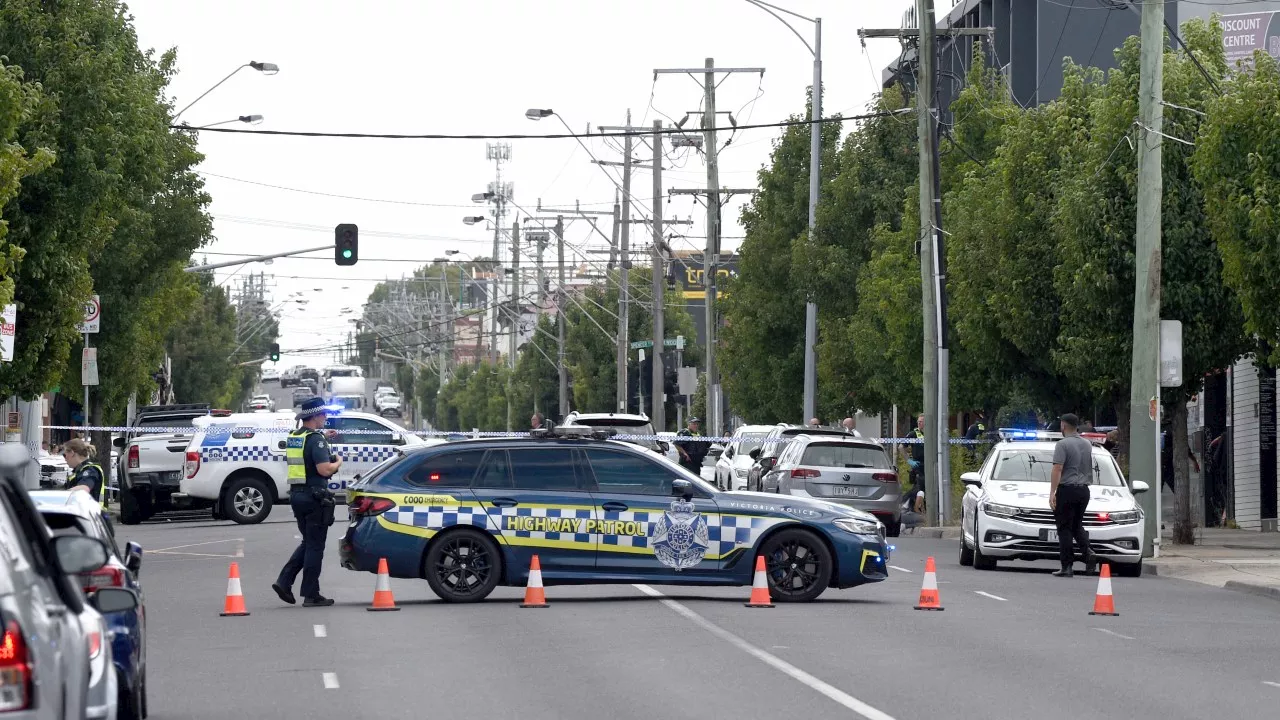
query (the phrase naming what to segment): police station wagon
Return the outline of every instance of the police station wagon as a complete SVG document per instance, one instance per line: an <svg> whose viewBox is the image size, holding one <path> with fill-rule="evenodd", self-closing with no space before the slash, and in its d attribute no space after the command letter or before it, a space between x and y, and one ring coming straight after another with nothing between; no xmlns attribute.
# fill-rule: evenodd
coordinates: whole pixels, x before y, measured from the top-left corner
<svg viewBox="0 0 1280 720"><path fill-rule="evenodd" d="M287 434L297 426L294 413L237 413L226 417L201 418L194 422L197 431L187 448L179 495L212 506L214 518L229 519L242 524L259 523L269 515L273 504L288 501L287 466L284 453ZM367 472L404 449L421 445L441 444L441 440L424 440L392 422L373 414L335 411L326 420L325 432L334 451L344 462L337 476L330 478L329 489L341 496L355 476Z"/></svg>
<svg viewBox="0 0 1280 720"><path fill-rule="evenodd" d="M587 429L564 426L526 438L464 440L437 447L409 449L350 486L349 527L339 546L342 566L354 571L373 572L384 557L392 577L425 578L434 592L446 602L473 602L483 599L498 585L520 586L527 582L532 557L537 554L545 584L636 583L703 585L751 585L757 554L765 557L771 594L778 601L809 601L829 587L845 588L886 579L889 554L882 524L866 512L823 501L746 492L723 492L664 457L629 444L606 440Z"/></svg>

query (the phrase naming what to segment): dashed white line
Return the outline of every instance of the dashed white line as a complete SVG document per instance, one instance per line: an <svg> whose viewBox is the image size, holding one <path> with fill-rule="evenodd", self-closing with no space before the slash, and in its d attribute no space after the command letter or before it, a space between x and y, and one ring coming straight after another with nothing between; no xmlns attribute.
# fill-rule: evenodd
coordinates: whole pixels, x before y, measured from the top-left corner
<svg viewBox="0 0 1280 720"><path fill-rule="evenodd" d="M327 630L324 624L317 624L313 626L314 634L315 638L323 638L327 637Z"/></svg>
<svg viewBox="0 0 1280 720"><path fill-rule="evenodd" d="M659 599L665 606L716 636L766 664L812 689L868 720L895 720L892 716L863 702L793 665L762 649L756 647L745 640L718 626L679 602L665 597L661 592L643 584L636 584L635 587L645 594Z"/></svg>
<svg viewBox="0 0 1280 720"><path fill-rule="evenodd" d="M913 571L909 569L902 567L894 565L889 565L889 567L898 571L906 573L912 573Z"/></svg>
<svg viewBox="0 0 1280 720"><path fill-rule="evenodd" d="M339 684L337 674L330 672L322 673L322 677L325 689L339 689Z"/></svg>
<svg viewBox="0 0 1280 720"><path fill-rule="evenodd" d="M984 591L975 591L974 590L975 594L999 601L1003 601L1007 602L1007 599Z"/></svg>
<svg viewBox="0 0 1280 720"><path fill-rule="evenodd" d="M1129 640L1134 640L1135 638L1121 634L1105 628L1093 628L1100 632L1114 636L1122 639Z"/></svg>
<svg viewBox="0 0 1280 720"><path fill-rule="evenodd" d="M1280 683L1276 682L1268 681L1262 681L1264 685L1265 684L1273 687L1280 688Z"/></svg>

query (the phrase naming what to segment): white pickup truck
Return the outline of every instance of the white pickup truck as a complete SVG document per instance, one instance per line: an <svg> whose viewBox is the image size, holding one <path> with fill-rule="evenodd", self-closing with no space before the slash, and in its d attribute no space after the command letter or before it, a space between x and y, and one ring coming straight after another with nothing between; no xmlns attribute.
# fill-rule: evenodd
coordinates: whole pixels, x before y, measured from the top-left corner
<svg viewBox="0 0 1280 720"><path fill-rule="evenodd" d="M206 403L141 407L130 430L112 441L120 450L115 475L120 481L120 521L125 524L137 524L159 512L177 508L171 496L178 491L182 476L186 450L194 431L164 432L169 428L190 429L195 418L211 415L222 416L231 414L226 410L213 410Z"/></svg>

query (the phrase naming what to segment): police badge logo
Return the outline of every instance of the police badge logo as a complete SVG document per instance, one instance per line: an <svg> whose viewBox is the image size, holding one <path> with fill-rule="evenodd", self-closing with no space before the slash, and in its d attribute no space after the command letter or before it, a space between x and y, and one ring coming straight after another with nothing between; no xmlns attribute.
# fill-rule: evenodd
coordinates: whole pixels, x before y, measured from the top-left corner
<svg viewBox="0 0 1280 720"><path fill-rule="evenodd" d="M703 560L709 545L708 525L703 515L697 511L693 503L677 499L672 502L668 511L654 524L649 543L660 563L677 571L694 567Z"/></svg>

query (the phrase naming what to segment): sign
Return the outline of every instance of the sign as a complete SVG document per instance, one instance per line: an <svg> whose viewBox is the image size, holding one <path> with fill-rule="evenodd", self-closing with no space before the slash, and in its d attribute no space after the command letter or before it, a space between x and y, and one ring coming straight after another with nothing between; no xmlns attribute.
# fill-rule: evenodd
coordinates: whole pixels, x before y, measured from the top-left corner
<svg viewBox="0 0 1280 720"><path fill-rule="evenodd" d="M630 346L633 350L637 349L641 349L652 348L653 342L649 340L644 340L640 341L636 341L632 342Z"/></svg>
<svg viewBox="0 0 1280 720"><path fill-rule="evenodd" d="M95 386L99 384L97 358L97 348L91 347L87 347L82 350L82 366L81 370L82 378L82 384L86 386Z"/></svg>
<svg viewBox="0 0 1280 720"><path fill-rule="evenodd" d="M0 358L5 362L11 362L14 356L17 312L15 303L4 306L0 326Z"/></svg>
<svg viewBox="0 0 1280 720"><path fill-rule="evenodd" d="M81 334L98 333L99 331L101 316L101 305L99 296L95 294L91 298L84 306L84 314L82 322L77 329Z"/></svg>
<svg viewBox="0 0 1280 720"><path fill-rule="evenodd" d="M21 430L20 419L21 413L16 411L11 411L7 413L7 430L11 432L17 432Z"/></svg>
<svg viewBox="0 0 1280 720"><path fill-rule="evenodd" d="M664 347L684 350L684 339L682 335L675 338L668 338L664 339ZM630 348L634 350L641 349L648 349L653 347L653 341L649 340L644 340L640 341L634 341L630 344Z"/></svg>
<svg viewBox="0 0 1280 720"><path fill-rule="evenodd" d="M683 350L685 346L685 340L684 336L680 335L675 340L675 347L679 350Z"/></svg>
<svg viewBox="0 0 1280 720"><path fill-rule="evenodd" d="M1160 320L1159 372L1159 381L1160 387L1179 387L1183 384L1182 371L1182 358L1183 350L1181 322L1176 320Z"/></svg>
<svg viewBox="0 0 1280 720"><path fill-rule="evenodd" d="M1275 57L1280 57L1280 23L1276 22L1274 11L1253 13L1226 15L1220 17L1219 23L1222 29L1224 49L1228 66L1234 66L1237 62L1249 60L1255 50L1262 50Z"/></svg>
<svg viewBox="0 0 1280 720"><path fill-rule="evenodd" d="M677 377L678 391L680 395L691 396L697 394L698 378L698 372L696 367L680 367L677 372Z"/></svg>

